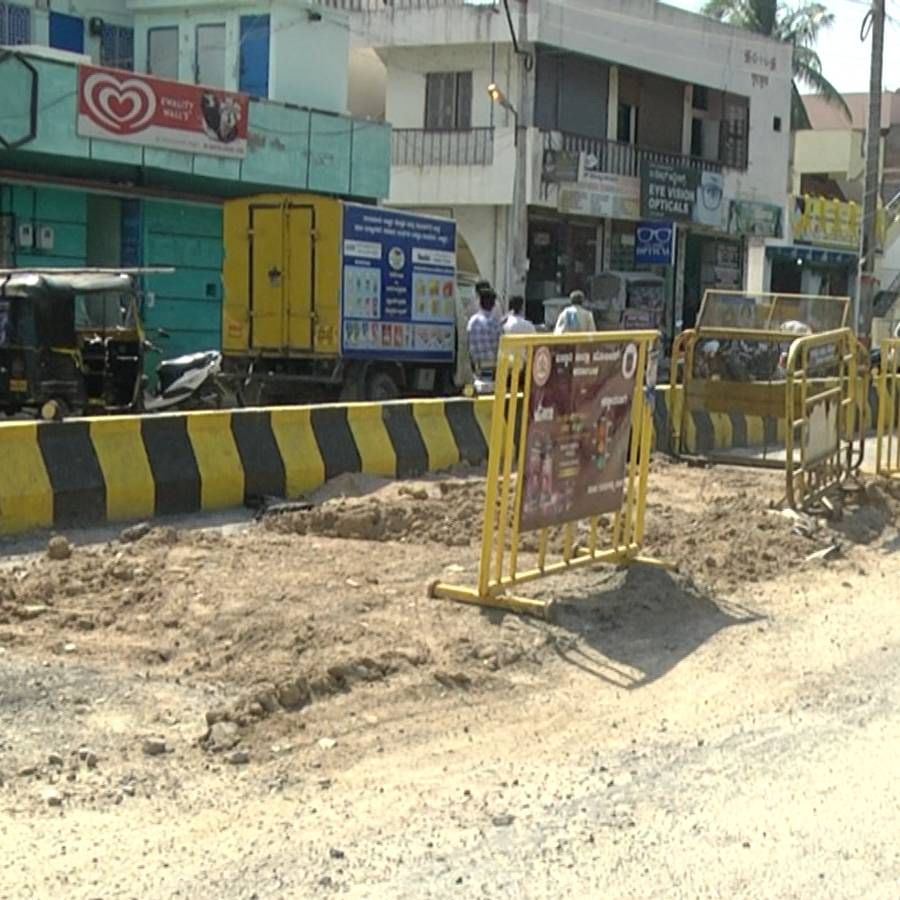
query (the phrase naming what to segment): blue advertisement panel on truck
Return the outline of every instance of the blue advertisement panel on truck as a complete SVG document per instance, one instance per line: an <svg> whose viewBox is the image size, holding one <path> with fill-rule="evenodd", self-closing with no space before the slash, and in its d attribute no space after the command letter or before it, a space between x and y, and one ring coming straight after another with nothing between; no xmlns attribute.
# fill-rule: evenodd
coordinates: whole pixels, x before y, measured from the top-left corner
<svg viewBox="0 0 900 900"><path fill-rule="evenodd" d="M456 227L453 221L374 207L345 204L343 219L342 280L342 354L348 358L380 358L451 362L455 359L456 283Z"/></svg>

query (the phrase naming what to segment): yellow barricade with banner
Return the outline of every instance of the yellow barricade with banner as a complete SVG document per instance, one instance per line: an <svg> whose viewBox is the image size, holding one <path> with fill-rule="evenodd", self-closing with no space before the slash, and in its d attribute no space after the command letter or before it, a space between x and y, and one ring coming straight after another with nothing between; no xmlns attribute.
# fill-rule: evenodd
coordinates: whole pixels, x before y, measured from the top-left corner
<svg viewBox="0 0 900 900"><path fill-rule="evenodd" d="M695 328L681 333L674 342L671 369L671 388L673 403L671 446L676 455L695 455L732 463L781 466L785 428L785 368L790 346L799 335L819 334L846 327L850 308L849 298L709 290L704 296ZM722 448L715 441L696 434L696 416L710 420L710 431L723 420L727 431L744 436ZM755 448L762 454L741 457L729 452L734 447Z"/></svg>
<svg viewBox="0 0 900 900"><path fill-rule="evenodd" d="M841 484L862 463L865 439L865 418L861 400L858 347L855 335L848 327L820 334L801 337L792 342L787 359L785 377L786 421L785 442L786 500L791 508L809 508Z"/></svg>
<svg viewBox="0 0 900 900"><path fill-rule="evenodd" d="M477 584L469 587L437 582L429 588L432 596L550 617L553 604L511 594L513 587L571 569L603 563L617 564L647 559L639 555L643 541L647 482L653 438L651 394L655 379L657 333L651 330L587 334L505 336L501 343L490 438L483 531Z"/></svg>
<svg viewBox="0 0 900 900"><path fill-rule="evenodd" d="M900 387L897 382L900 375L900 338L884 339L881 344L881 362L877 385L878 395L878 410L876 464L877 475L890 478L900 478Z"/></svg>

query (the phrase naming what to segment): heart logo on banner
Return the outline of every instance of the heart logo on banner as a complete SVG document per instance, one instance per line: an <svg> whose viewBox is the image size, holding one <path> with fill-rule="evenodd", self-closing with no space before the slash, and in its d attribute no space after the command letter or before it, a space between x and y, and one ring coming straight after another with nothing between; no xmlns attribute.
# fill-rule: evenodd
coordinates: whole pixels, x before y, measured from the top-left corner
<svg viewBox="0 0 900 900"><path fill-rule="evenodd" d="M105 128L120 134L132 134L143 130L151 121L156 111L157 101L154 91L147 83L135 78L126 78L121 80L111 73L97 72L88 76L83 85L83 98L92 119Z"/></svg>

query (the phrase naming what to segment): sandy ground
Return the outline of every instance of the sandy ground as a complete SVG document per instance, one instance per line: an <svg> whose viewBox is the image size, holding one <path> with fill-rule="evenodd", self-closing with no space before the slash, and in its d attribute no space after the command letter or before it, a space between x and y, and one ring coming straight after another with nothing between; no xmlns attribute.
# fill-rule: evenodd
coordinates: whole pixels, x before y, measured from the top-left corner
<svg viewBox="0 0 900 900"><path fill-rule="evenodd" d="M654 461L646 549L678 568L581 571L543 582L533 592L559 603L555 624L426 599L426 585L435 578L472 581L484 488L476 472L401 484L346 477L317 494L309 511L200 529L195 521L121 535L105 532L74 535L55 561L33 542L6 542L0 575L0 897L617 897L895 897L900 895L900 794L895 772L900 736L900 621L897 614L897 499L873 482L843 496L842 517L831 522L782 515L778 475L747 469L693 468Z"/></svg>

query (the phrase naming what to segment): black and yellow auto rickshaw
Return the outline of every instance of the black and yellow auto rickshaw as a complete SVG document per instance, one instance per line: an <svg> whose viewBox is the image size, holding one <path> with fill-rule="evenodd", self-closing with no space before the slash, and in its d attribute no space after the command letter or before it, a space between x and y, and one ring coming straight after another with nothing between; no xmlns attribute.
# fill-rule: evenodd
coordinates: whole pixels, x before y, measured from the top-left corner
<svg viewBox="0 0 900 900"><path fill-rule="evenodd" d="M52 420L68 415L132 410L137 407L142 393L144 337L138 312L138 294L132 274L105 270L18 270L0 270L0 411L11 415L22 411Z"/></svg>

